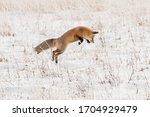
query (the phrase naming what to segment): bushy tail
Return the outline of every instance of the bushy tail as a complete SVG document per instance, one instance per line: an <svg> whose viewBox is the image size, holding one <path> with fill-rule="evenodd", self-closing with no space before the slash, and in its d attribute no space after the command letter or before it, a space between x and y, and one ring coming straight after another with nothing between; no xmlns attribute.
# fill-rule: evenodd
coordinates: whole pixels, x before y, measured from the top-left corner
<svg viewBox="0 0 150 117"><path fill-rule="evenodd" d="M48 50L47 49L55 47L56 43L56 39L50 39L48 40L47 40L43 42L34 48L34 49L37 53L38 54L44 50Z"/></svg>

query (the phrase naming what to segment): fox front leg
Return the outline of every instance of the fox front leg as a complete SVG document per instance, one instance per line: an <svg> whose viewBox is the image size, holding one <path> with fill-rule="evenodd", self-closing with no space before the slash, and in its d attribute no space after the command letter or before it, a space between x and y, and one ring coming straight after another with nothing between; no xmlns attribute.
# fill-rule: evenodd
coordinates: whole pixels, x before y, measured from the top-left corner
<svg viewBox="0 0 150 117"><path fill-rule="evenodd" d="M87 43L91 43L89 42L91 41L87 40L86 39Z"/></svg>
<svg viewBox="0 0 150 117"><path fill-rule="evenodd" d="M78 37L80 42L78 42L79 45L83 42L83 38L79 37Z"/></svg>

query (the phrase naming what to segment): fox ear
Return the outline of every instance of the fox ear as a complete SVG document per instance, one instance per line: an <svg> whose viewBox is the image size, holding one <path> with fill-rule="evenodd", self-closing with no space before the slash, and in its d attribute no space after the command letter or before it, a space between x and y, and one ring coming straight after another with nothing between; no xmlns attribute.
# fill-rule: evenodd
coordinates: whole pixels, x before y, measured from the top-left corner
<svg viewBox="0 0 150 117"><path fill-rule="evenodd" d="M93 34L97 34L99 32L95 31L94 30Z"/></svg>

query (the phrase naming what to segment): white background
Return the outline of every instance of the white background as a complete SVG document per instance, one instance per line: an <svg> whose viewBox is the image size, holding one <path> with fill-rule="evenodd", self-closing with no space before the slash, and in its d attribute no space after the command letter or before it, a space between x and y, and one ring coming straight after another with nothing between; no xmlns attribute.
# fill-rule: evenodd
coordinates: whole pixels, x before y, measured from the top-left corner
<svg viewBox="0 0 150 117"><path fill-rule="evenodd" d="M150 0L0 0L0 99L30 99L34 100L39 99L45 100L66 99L138 99L146 100L150 99ZM83 25L100 32L95 37L95 44L87 44L85 40L79 47L78 42L69 45L65 52L59 57L59 63L56 65L51 59L51 51L50 49L37 55L33 50L33 48L43 41L47 39L60 36L69 29L79 25Z"/></svg>

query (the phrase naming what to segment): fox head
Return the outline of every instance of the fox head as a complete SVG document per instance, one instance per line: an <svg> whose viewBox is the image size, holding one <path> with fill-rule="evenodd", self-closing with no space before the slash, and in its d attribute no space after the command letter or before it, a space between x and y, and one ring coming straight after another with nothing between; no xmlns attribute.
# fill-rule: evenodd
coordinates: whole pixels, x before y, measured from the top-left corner
<svg viewBox="0 0 150 117"><path fill-rule="evenodd" d="M91 33L84 37L87 41L88 43L92 43L90 42L94 43L94 38L96 33L97 34L99 33L96 31L92 31Z"/></svg>

